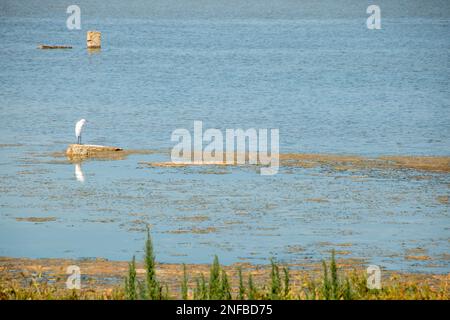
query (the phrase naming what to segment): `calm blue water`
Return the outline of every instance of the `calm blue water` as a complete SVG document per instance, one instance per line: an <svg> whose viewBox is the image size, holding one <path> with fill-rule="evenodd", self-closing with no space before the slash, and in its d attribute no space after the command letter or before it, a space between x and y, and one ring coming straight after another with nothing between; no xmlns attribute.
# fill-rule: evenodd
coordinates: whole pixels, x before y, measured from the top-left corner
<svg viewBox="0 0 450 320"><path fill-rule="evenodd" d="M205 128L279 128L281 152L356 154L368 156L389 155L450 155L450 97L449 93L450 5L448 1L381 1L382 30L367 30L367 1L182 1L76 1L81 8L82 31L66 29L67 4L50 1L0 1L0 255L34 257L103 257L126 260L142 248L143 222L151 223L159 262L209 262L216 252L224 263L243 261L259 263L273 255L282 261L295 262L324 257L335 244L352 243L349 254L396 270L449 272L449 205L435 200L449 195L450 175L403 171L334 172L326 169L281 168L278 175L264 178L250 169L228 168L212 173L204 168L147 168L138 162L164 159L164 151L174 146L169 137L175 128L192 129L194 120L203 120ZM85 131L84 142L158 151L162 154L131 156L121 161L90 161L80 164L86 180L82 184L75 179L74 165L52 155L74 142L74 123L83 117L92 122ZM102 31L102 51L89 54L85 48L86 30ZM420 247L435 261L420 263L403 259L409 250ZM73 50L36 50L40 43L73 45ZM17 217L56 217L56 221L37 224L16 220ZM322 197L326 202L310 201Z"/></svg>

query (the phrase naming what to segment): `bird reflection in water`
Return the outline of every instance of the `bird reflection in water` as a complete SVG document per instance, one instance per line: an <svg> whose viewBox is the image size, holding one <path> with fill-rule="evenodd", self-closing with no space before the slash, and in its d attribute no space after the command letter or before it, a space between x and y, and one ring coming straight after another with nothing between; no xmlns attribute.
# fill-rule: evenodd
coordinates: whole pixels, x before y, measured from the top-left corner
<svg viewBox="0 0 450 320"><path fill-rule="evenodd" d="M75 163L75 176L77 180L78 181L82 183L85 182L85 178L83 172L81 168L81 163Z"/></svg>

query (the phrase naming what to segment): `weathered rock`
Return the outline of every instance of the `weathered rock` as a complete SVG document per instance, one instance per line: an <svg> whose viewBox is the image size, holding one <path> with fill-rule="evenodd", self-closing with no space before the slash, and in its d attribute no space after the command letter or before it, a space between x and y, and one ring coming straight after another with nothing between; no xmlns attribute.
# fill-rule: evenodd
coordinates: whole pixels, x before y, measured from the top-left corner
<svg viewBox="0 0 450 320"><path fill-rule="evenodd" d="M110 157L118 153L122 153L123 149L121 148L110 146L94 145L90 145L72 144L67 147L66 154L67 156L73 158L78 158L101 157Z"/></svg>
<svg viewBox="0 0 450 320"><path fill-rule="evenodd" d="M101 48L101 33L97 31L88 31L87 34L87 48L90 49L97 49Z"/></svg>

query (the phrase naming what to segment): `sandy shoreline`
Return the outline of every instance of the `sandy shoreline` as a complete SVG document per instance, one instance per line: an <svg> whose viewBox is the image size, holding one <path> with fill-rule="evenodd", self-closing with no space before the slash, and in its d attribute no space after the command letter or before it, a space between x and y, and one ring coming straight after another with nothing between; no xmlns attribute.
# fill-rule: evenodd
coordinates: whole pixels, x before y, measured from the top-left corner
<svg viewBox="0 0 450 320"><path fill-rule="evenodd" d="M47 283L60 289L64 289L68 274L66 274L67 267L75 265L80 267L82 278L82 290L89 292L94 292L102 291L109 292L122 286L128 271L128 261L111 261L99 258L95 259L36 259L0 257L0 283L5 285L14 283L24 287L28 286L33 280L43 283ZM389 286L399 284L418 283L434 288L447 288L450 281L450 274L422 274L404 273L392 271L382 271L383 286ZM236 263L229 266L222 266L229 276L232 289L236 290L238 286L238 268L241 268L245 279L251 274L257 285L262 284L270 279L270 265L255 265L248 263ZM319 279L322 274L322 265L318 263L307 263L303 264L287 264L291 277L291 285L294 290L301 289L305 282L311 279ZM162 283L167 284L169 291L175 294L179 293L183 276L183 264L167 264L163 263L156 266L157 277ZM338 259L337 262L340 272L347 275L353 272L364 274L366 265L362 260L350 259ZM194 288L195 282L203 273L207 279L210 268L210 264L186 264L186 270L189 275L188 284ZM142 262L137 262L137 277L143 279L145 275L145 270Z"/></svg>

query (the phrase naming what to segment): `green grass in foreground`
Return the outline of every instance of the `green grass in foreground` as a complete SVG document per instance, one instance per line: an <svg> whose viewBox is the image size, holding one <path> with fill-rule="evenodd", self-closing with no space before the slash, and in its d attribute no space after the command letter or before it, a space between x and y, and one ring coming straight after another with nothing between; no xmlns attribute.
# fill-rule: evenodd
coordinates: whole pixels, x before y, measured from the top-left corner
<svg viewBox="0 0 450 320"><path fill-rule="evenodd" d="M296 280L297 286L292 286L289 268L278 265L272 258L270 269L270 277L265 282L257 284L250 273L245 280L241 267L237 271L237 286L232 288L227 272L221 267L218 257L214 257L208 276L202 273L194 278L190 278L183 263L183 276L180 285L180 292L169 292L168 286L158 280L156 272L156 265L152 241L148 230L145 246L145 278L139 280L137 276L135 256L131 260L123 286L118 286L108 290L71 290L59 288L57 286L32 280L27 288L15 283L6 283L0 280L0 299L121 299L135 300L140 299L163 300L167 299L228 300L232 299L267 300L292 299L313 300L317 299L330 300L373 299L449 299L449 292L446 281L442 281L437 287L432 287L419 281L400 281L394 278L389 284L378 290L367 288L365 273L356 271L344 273L338 270L333 249L329 263L323 261L323 270L320 277L312 279L307 276ZM189 286L189 279L194 280L195 285Z"/></svg>
<svg viewBox="0 0 450 320"><path fill-rule="evenodd" d="M338 275L338 269L335 259L335 254L333 249L329 264L323 261L323 273L321 279L315 280L308 279L304 282L301 290L296 291L290 287L290 275L288 267L283 267L280 273L280 266L271 258L270 280L257 288L250 273L246 282L243 278L242 269L238 268L239 286L234 294L231 288L226 271L220 266L218 257L215 256L209 272L209 282L203 274L195 279L195 286L190 288L188 282L189 277L186 271L187 266L183 265L183 278L180 286L182 299L209 300L227 300L236 299L241 300L248 299L252 300L259 299L263 300L300 299L316 300L314 299L335 300L370 299L448 299L447 287L434 290L428 286L411 283L390 286L379 290L367 288L365 274L354 272L350 275ZM136 279L136 270L134 257L129 266L128 276L126 277L124 294L126 299L171 299L169 293L156 279L155 261L150 233L148 231L145 250L146 284Z"/></svg>

